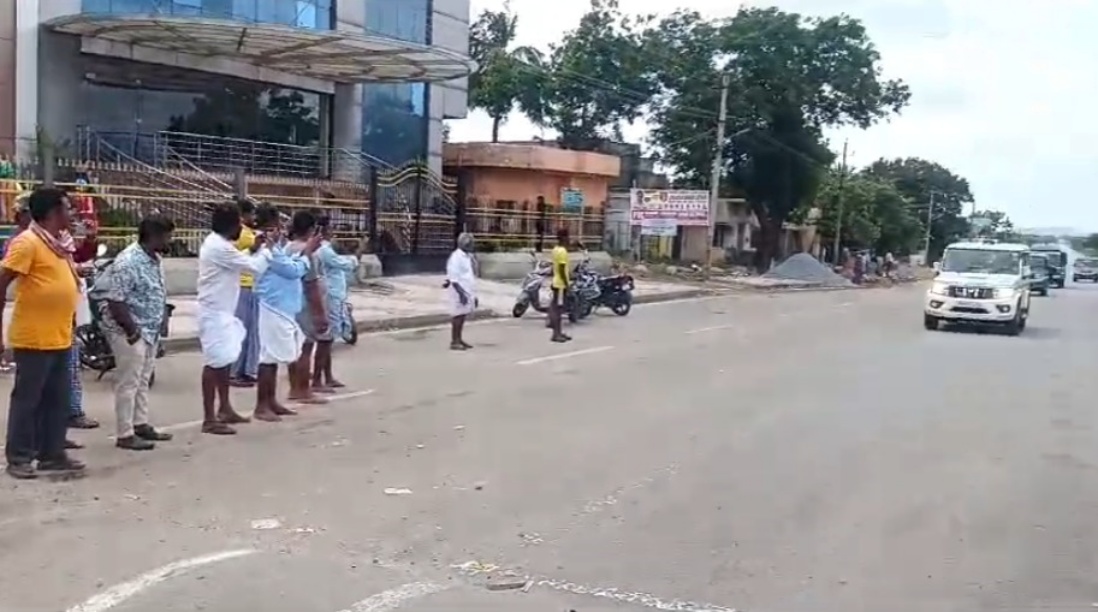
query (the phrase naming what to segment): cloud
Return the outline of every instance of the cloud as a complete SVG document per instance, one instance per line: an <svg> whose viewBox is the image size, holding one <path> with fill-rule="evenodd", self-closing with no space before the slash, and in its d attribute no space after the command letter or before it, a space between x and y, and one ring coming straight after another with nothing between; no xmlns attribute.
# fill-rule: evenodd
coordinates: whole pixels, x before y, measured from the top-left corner
<svg viewBox="0 0 1098 612"><path fill-rule="evenodd" d="M1057 0L1047 3L1015 0L778 0L751 5L772 5L809 15L848 14L863 20L883 57L882 64L887 78L903 78L913 89L912 103L900 116L865 131L842 129L829 135L835 146L849 138L852 163L863 166L880 157L918 156L937 161L970 180L980 208L1004 210L1020 226L1068 226L1098 231L1098 206L1090 205L1090 179L1098 165L1098 126L1091 108L1098 97L1098 77L1092 65L1098 57L1098 44L1093 35L1093 24L1098 23L1098 3L1087 0ZM545 47L573 26L588 7L588 0L511 0L511 7L519 16L519 43ZM478 112L469 119L452 123L452 140L486 140L490 133L490 121ZM677 4L715 18L734 14L739 5L725 0L683 0ZM504 139L527 139L540 133L525 119L516 115L502 129ZM677 5L657 0L628 0L622 3L630 12L667 14ZM472 0L474 14L485 8L500 9L504 0ZM648 131L643 124L627 128L626 137L641 140Z"/></svg>

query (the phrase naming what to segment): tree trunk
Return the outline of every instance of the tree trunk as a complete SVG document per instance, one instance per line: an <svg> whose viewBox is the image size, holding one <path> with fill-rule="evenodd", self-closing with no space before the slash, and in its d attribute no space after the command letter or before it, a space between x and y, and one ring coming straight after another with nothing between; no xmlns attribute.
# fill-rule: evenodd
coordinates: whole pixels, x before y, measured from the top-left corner
<svg viewBox="0 0 1098 612"><path fill-rule="evenodd" d="M502 117L492 117L492 143L499 143L499 133L502 121Z"/></svg>
<svg viewBox="0 0 1098 612"><path fill-rule="evenodd" d="M759 233L759 240L752 240L756 248L754 266L760 274L766 272L770 269L770 265L778 251L780 236L780 224L776 223L765 211L761 212L755 211L760 224Z"/></svg>

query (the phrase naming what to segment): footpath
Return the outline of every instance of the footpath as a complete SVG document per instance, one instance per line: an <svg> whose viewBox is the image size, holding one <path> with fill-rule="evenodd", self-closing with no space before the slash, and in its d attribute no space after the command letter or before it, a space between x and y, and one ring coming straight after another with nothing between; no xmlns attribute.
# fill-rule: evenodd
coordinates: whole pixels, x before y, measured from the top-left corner
<svg viewBox="0 0 1098 612"><path fill-rule="evenodd" d="M445 277L441 275L416 275L376 279L364 285L352 288L349 298L360 333L390 329L399 329L434 326L448 322L446 294L442 287ZM175 295L168 299L176 307L170 325L170 335L166 343L169 350L185 350L197 347L197 303L194 295ZM478 280L477 288L480 306L473 318L509 317L520 288L519 282ZM697 286L680 283L646 281L638 279L635 286L634 297L637 304L688 298L708 294L708 290Z"/></svg>

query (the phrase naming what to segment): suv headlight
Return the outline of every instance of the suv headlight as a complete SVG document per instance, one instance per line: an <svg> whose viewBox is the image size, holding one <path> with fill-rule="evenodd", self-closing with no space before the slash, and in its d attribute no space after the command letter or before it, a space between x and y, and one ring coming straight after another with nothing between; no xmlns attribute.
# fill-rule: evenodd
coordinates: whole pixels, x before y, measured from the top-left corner
<svg viewBox="0 0 1098 612"><path fill-rule="evenodd" d="M930 293L937 295L944 296L948 296L949 287L949 283L939 282L934 282L931 287Z"/></svg>
<svg viewBox="0 0 1098 612"><path fill-rule="evenodd" d="M1017 294L1018 290L1014 288L998 288L993 290L993 299L1002 299L1006 298L1013 297Z"/></svg>

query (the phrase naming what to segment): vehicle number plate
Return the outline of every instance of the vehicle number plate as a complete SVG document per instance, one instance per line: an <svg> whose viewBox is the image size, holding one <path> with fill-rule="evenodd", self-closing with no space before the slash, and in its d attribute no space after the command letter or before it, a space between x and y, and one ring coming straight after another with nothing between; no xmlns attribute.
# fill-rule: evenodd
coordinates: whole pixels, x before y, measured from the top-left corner
<svg viewBox="0 0 1098 612"><path fill-rule="evenodd" d="M960 301L956 303L958 307L967 308L979 308L980 306L979 302L964 301Z"/></svg>

